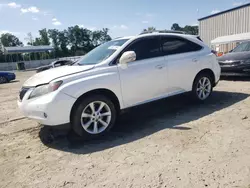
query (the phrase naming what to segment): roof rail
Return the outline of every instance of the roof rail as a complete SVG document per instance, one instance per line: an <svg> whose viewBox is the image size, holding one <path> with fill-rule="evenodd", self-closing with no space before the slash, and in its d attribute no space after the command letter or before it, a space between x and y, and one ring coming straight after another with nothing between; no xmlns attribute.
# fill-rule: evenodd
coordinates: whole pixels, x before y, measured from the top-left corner
<svg viewBox="0 0 250 188"><path fill-rule="evenodd" d="M171 30L156 30L152 31L144 31L138 35L146 34L155 33L170 33L183 34L187 34L187 33L183 31Z"/></svg>
<svg viewBox="0 0 250 188"><path fill-rule="evenodd" d="M112 39L113 40L118 39L123 37L117 37Z"/></svg>

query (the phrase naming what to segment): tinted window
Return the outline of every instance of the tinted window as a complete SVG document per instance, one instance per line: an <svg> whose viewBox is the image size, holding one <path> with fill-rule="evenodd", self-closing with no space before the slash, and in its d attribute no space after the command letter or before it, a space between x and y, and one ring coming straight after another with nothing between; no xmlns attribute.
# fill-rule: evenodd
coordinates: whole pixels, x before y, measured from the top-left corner
<svg viewBox="0 0 250 188"><path fill-rule="evenodd" d="M163 51L164 55L168 55L184 53L196 51L201 50L202 48L201 46L197 44L190 41L184 39L176 38L165 37L163 38L162 39L162 43Z"/></svg>
<svg viewBox="0 0 250 188"><path fill-rule="evenodd" d="M232 51L235 52L239 52L250 51L250 42L244 42L240 44Z"/></svg>
<svg viewBox="0 0 250 188"><path fill-rule="evenodd" d="M157 57L161 55L160 44L159 38L144 38L146 39L141 39L130 46L125 50L128 51L135 51L136 55L136 60L140 60L144 59Z"/></svg>

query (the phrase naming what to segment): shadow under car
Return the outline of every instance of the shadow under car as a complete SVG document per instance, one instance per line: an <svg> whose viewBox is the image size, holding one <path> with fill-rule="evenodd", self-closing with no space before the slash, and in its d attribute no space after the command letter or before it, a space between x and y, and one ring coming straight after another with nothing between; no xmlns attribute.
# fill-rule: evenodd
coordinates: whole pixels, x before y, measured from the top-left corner
<svg viewBox="0 0 250 188"><path fill-rule="evenodd" d="M193 103L188 94L181 95L172 97L130 109L120 116L114 128L106 135L93 140L85 141L72 132L66 135L56 136L52 135L58 131L53 128L44 126L40 131L39 135L42 142L49 147L55 149L78 154L86 154L95 152L132 142L165 129L189 130L192 129L182 125L184 124L193 121L208 115L214 112L228 107L240 101L245 99L249 96L248 94L240 93L218 91L214 91L212 95L205 103L201 104Z"/></svg>

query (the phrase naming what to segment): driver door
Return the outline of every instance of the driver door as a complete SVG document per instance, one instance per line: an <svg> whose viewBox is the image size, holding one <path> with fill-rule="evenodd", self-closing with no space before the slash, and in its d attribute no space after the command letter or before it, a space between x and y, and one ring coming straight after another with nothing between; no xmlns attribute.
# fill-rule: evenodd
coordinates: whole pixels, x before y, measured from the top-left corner
<svg viewBox="0 0 250 188"><path fill-rule="evenodd" d="M162 54L160 44L160 37L149 37L147 38L138 39L127 47L124 52L127 51L134 51L136 54L136 61L128 63L125 67L122 65L118 64L118 68L120 76L120 80L124 106L129 107L148 102L154 100L163 96L167 94L167 71L166 62Z"/></svg>

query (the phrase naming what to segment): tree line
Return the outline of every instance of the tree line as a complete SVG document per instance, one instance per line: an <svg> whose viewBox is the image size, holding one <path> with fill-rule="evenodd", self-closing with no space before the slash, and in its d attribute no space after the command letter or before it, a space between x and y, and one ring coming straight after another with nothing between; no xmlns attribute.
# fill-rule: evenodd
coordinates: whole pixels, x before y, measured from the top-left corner
<svg viewBox="0 0 250 188"><path fill-rule="evenodd" d="M98 30L92 31L86 28L83 28L77 25L76 25L63 30L53 29L46 29L46 28L39 30L39 36L34 38L30 32L25 39L28 45L36 46L45 45L52 45L54 48L54 52L42 53L36 53L24 54L25 60L31 59L32 60L37 59L66 57L71 56L79 56L85 54L99 45L110 40L109 29L105 28ZM23 42L19 38L14 35L10 33L5 33L0 36L0 48L7 47L24 46ZM193 26L187 25L184 27L179 26L179 24L175 23L171 26L171 30L179 31L183 31L188 34L198 35L198 26ZM0 49L0 63L1 62L5 62L10 56L4 56ZM21 56L20 54L15 56L11 56L13 61L17 61L23 58ZM154 27L149 27L142 32L149 31L153 31L157 29Z"/></svg>
<svg viewBox="0 0 250 188"><path fill-rule="evenodd" d="M77 25L76 26L68 27L69 28L64 30L52 29L46 29L46 28L39 30L39 37L33 38L32 34L28 32L26 39L28 45L36 46L45 45L52 45L54 48L54 52L46 53L47 54L31 53L30 56L31 60L36 59L40 59L42 55L44 59L45 58L52 58L54 57L59 58L59 57L78 56L83 55L102 43L111 40L109 33L109 28L104 28L100 30L92 31L86 28L82 28ZM24 46L23 42L20 41L18 37L10 33L5 33L1 35L0 39L2 47L7 47ZM0 54L0 62L4 62L6 57L2 54ZM22 57L18 56L13 56L13 62ZM28 56L28 54L25 55Z"/></svg>
<svg viewBox="0 0 250 188"><path fill-rule="evenodd" d="M198 35L199 31L198 28L198 26L193 26L187 25L183 27L179 26L179 24L178 23L174 23L171 28L172 31L181 31L187 34L194 35ZM150 32L158 30L154 27L148 27L148 28L143 30L142 32Z"/></svg>

